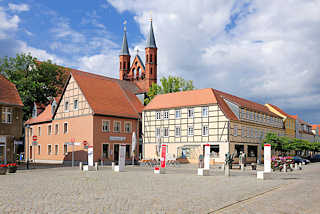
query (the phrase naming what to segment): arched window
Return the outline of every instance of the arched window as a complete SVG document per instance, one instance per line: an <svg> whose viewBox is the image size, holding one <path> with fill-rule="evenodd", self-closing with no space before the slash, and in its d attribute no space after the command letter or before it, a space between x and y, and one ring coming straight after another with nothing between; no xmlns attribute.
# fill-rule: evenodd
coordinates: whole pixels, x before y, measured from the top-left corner
<svg viewBox="0 0 320 214"><path fill-rule="evenodd" d="M152 54L150 54L150 58L149 62L152 63Z"/></svg>

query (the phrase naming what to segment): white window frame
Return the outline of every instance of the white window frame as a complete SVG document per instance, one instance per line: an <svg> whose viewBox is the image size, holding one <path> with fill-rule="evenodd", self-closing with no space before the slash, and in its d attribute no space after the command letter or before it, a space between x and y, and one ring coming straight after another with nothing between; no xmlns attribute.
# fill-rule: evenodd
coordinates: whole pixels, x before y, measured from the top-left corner
<svg viewBox="0 0 320 214"><path fill-rule="evenodd" d="M121 121L119 121L115 120L113 124L113 132L116 133L121 133ZM119 127L119 131L116 131L115 129L116 125L114 125L118 122L120 124Z"/></svg>
<svg viewBox="0 0 320 214"><path fill-rule="evenodd" d="M49 156L52 155L52 144L48 144L47 147L47 153ZM51 149L50 154L49 151L49 145Z"/></svg>
<svg viewBox="0 0 320 214"><path fill-rule="evenodd" d="M38 136L41 136L41 126L38 126Z"/></svg>
<svg viewBox="0 0 320 214"><path fill-rule="evenodd" d="M79 108L78 103L79 105L78 99L74 99L74 101L73 105L74 103L73 108L74 110L78 110Z"/></svg>
<svg viewBox="0 0 320 214"><path fill-rule="evenodd" d="M7 124L12 124L13 120L13 109L10 107L2 107L2 121L0 122ZM10 114L10 118L9 116Z"/></svg>
<svg viewBox="0 0 320 214"><path fill-rule="evenodd" d="M128 121L127 120L124 124L124 129L125 133L131 133L132 131L132 122ZM129 129L127 132L126 128L126 125L129 124Z"/></svg>
<svg viewBox="0 0 320 214"><path fill-rule="evenodd" d="M54 147L54 155L59 155L59 144L55 144ZM58 149L56 151L56 145Z"/></svg>
<svg viewBox="0 0 320 214"><path fill-rule="evenodd" d="M209 129L208 125L202 125L202 131L201 129L202 135L203 136L208 136L209 134Z"/></svg>
<svg viewBox="0 0 320 214"><path fill-rule="evenodd" d="M206 106L204 107L202 107L202 117L208 117L208 107ZM204 115L204 113L205 113L205 114Z"/></svg>
<svg viewBox="0 0 320 214"><path fill-rule="evenodd" d="M180 137L181 135L181 127L180 126L176 126L175 129L175 137ZM177 132L177 130L178 130L178 131Z"/></svg>
<svg viewBox="0 0 320 214"><path fill-rule="evenodd" d="M47 132L48 135L51 135L52 133L52 125L50 125L52 124L48 125Z"/></svg>
<svg viewBox="0 0 320 214"><path fill-rule="evenodd" d="M68 122L64 122L63 125L63 134L68 134L69 130ZM67 124L67 130L65 130L65 124Z"/></svg>
<svg viewBox="0 0 320 214"><path fill-rule="evenodd" d="M57 135L59 134L59 124L55 124L54 129L55 127L55 133L54 131L55 135Z"/></svg>
<svg viewBox="0 0 320 214"><path fill-rule="evenodd" d="M156 113L156 120L161 120L161 113L162 112L158 111Z"/></svg>
<svg viewBox="0 0 320 214"><path fill-rule="evenodd" d="M161 137L161 128L157 127L156 126L155 135L157 137Z"/></svg>
<svg viewBox="0 0 320 214"><path fill-rule="evenodd" d="M234 125L233 130L233 136L238 136L238 125Z"/></svg>
<svg viewBox="0 0 320 214"><path fill-rule="evenodd" d="M64 104L64 112L69 112L69 101L65 101Z"/></svg>
<svg viewBox="0 0 320 214"><path fill-rule="evenodd" d="M192 126L188 126L188 136L194 136L194 127Z"/></svg>
<svg viewBox="0 0 320 214"><path fill-rule="evenodd" d="M188 118L193 118L194 116L194 109L192 108L188 108L187 115L188 113L187 117L188 115Z"/></svg>
<svg viewBox="0 0 320 214"><path fill-rule="evenodd" d="M181 110L179 109L177 110L175 110L175 118L177 119L181 118ZM177 113L178 113L178 114L177 115Z"/></svg>
<svg viewBox="0 0 320 214"><path fill-rule="evenodd" d="M110 132L110 120L102 120L102 132ZM106 130L104 130L104 122L107 122L108 124L108 129Z"/></svg>
<svg viewBox="0 0 320 214"><path fill-rule="evenodd" d="M163 114L163 119L167 120L168 118L169 120L169 111L164 111Z"/></svg>
<svg viewBox="0 0 320 214"><path fill-rule="evenodd" d="M37 151L38 155L41 155L41 145L39 144L37 145L38 153Z"/></svg>

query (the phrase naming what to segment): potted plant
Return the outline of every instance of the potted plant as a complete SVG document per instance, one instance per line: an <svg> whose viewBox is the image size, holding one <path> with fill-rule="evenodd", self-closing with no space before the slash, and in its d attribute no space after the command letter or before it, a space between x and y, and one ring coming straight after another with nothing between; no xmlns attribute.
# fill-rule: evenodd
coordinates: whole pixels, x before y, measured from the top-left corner
<svg viewBox="0 0 320 214"><path fill-rule="evenodd" d="M7 164L8 172L11 173L16 173L17 167L16 163L9 163L11 164Z"/></svg>
<svg viewBox="0 0 320 214"><path fill-rule="evenodd" d="M7 171L7 165L3 164L0 164L0 175L5 175Z"/></svg>

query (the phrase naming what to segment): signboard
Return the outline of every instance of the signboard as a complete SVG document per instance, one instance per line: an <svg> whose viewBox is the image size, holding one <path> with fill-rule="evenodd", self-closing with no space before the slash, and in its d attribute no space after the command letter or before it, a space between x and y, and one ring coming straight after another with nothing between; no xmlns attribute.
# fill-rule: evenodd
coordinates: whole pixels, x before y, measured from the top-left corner
<svg viewBox="0 0 320 214"><path fill-rule="evenodd" d="M204 162L204 169L210 169L210 146L211 145L207 144L205 146Z"/></svg>
<svg viewBox="0 0 320 214"><path fill-rule="evenodd" d="M161 168L165 168L166 166L166 153L167 145L163 144L161 147L161 156L160 160L161 162L160 164Z"/></svg>
<svg viewBox="0 0 320 214"><path fill-rule="evenodd" d="M125 167L125 162L126 150L126 146L125 144L121 144L120 146L119 157L119 171L123 171Z"/></svg>
<svg viewBox="0 0 320 214"><path fill-rule="evenodd" d="M17 145L23 145L23 142L21 141L16 141L15 139L14 144Z"/></svg>
<svg viewBox="0 0 320 214"><path fill-rule="evenodd" d="M125 141L126 139L126 137L116 136L109 136L109 140L112 141Z"/></svg>
<svg viewBox="0 0 320 214"><path fill-rule="evenodd" d="M269 144L265 144L264 147L264 172L271 172L271 145Z"/></svg>
<svg viewBox="0 0 320 214"><path fill-rule="evenodd" d="M38 145L37 141L33 141L32 144L33 146L37 146Z"/></svg>
<svg viewBox="0 0 320 214"><path fill-rule="evenodd" d="M37 141L37 136L35 135L32 137L33 141Z"/></svg>
<svg viewBox="0 0 320 214"><path fill-rule="evenodd" d="M93 162L93 146L89 146L88 149L88 164L89 166L93 166L94 165Z"/></svg>

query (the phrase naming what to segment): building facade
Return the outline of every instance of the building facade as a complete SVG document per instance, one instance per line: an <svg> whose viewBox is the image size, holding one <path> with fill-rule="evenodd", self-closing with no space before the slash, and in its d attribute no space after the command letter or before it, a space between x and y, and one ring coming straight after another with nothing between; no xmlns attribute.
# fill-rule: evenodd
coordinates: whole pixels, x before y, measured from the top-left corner
<svg viewBox="0 0 320 214"><path fill-rule="evenodd" d="M22 129L23 125L22 123L23 117L23 113L22 109L23 105L15 85L8 80L4 76L0 75L0 113L1 117L0 124L0 163L15 162L16 158L15 156L16 150L16 146L14 142L21 141L22 135Z"/></svg>
<svg viewBox="0 0 320 214"><path fill-rule="evenodd" d="M281 117L269 111L267 107L214 89L203 89L197 90L158 95L144 108L142 116L143 124L143 151L144 157L148 159L157 157L159 145L164 143L168 145L168 154L180 158L184 158L191 162L198 161L199 155L203 153L203 145L210 143L211 158L212 162L219 163L224 162L226 152L234 154L236 162L241 151L246 153L248 162L256 162L261 156L261 147L262 140L267 133L275 133L280 135L284 135L283 125Z"/></svg>

